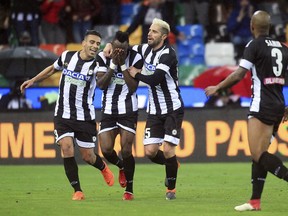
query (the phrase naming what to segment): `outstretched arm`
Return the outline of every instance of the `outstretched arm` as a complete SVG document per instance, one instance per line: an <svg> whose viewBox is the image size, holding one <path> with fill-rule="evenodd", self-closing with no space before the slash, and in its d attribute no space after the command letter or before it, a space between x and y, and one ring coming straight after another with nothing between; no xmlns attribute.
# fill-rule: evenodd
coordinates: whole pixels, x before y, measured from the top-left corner
<svg viewBox="0 0 288 216"><path fill-rule="evenodd" d="M38 74L32 78L24 82L20 87L21 93L23 93L25 89L30 87L31 86L36 82L42 81L43 80L47 78L53 74L57 71L54 67L53 64L47 67Z"/></svg>
<svg viewBox="0 0 288 216"><path fill-rule="evenodd" d="M205 91L206 96L211 96L217 94L218 91L224 89L228 88L234 85L240 81L242 79L243 79L247 71L248 70L239 66L236 71L235 71L232 73L224 80L217 85L215 86L208 86L205 90Z"/></svg>

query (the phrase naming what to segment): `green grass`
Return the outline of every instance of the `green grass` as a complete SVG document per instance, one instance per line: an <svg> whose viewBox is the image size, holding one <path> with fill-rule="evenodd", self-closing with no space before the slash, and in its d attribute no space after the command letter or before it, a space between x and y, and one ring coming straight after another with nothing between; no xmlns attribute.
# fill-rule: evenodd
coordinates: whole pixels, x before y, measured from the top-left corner
<svg viewBox="0 0 288 216"><path fill-rule="evenodd" d="M278 179L270 174L268 176L265 189L262 198L262 211L239 213L234 211L233 207L248 200L251 192L250 175L250 163L226 163L186 164L182 163L178 173L177 188L177 199L172 201L165 201L164 172L164 166L149 164L136 164L134 184L135 201L121 201L123 190L116 181L113 187L106 186L99 171L87 165L79 165L79 173L82 187L87 199L83 201L71 201L73 191L66 178L63 166L59 165L51 166L36 165L32 166L0 166L0 214L4 216L13 215L26 216L65 215L102 216L114 216L118 215L132 216L177 215L181 216L188 215L202 216L211 215L215 216L252 215L271 216L286 215L288 210L287 199L287 183ZM116 166L109 165L117 178L118 176Z"/></svg>

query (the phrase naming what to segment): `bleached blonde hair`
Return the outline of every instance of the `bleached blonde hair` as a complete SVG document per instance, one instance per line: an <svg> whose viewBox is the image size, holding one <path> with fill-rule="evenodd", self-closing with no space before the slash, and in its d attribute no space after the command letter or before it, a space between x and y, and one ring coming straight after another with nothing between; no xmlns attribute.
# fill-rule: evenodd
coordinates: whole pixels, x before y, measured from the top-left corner
<svg viewBox="0 0 288 216"><path fill-rule="evenodd" d="M163 34L167 34L168 35L170 31L170 25L166 22L160 19L156 18L154 18L152 24L153 24L157 25L161 27L161 31Z"/></svg>

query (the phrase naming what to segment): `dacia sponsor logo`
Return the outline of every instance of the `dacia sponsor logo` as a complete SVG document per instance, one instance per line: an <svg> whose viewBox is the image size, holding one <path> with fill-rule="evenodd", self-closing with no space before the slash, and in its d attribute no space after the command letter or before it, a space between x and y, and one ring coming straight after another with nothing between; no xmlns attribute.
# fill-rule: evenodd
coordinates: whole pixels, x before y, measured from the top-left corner
<svg viewBox="0 0 288 216"><path fill-rule="evenodd" d="M150 64L146 62L145 62L144 66L145 64L145 70L148 75L150 75L154 73L156 69L156 66L152 64Z"/></svg>
<svg viewBox="0 0 288 216"><path fill-rule="evenodd" d="M81 80L84 81L89 81L91 78L91 76L89 76L81 74L78 72L71 71L67 69L64 69L63 72L64 75L71 77L75 79Z"/></svg>
<svg viewBox="0 0 288 216"><path fill-rule="evenodd" d="M154 64L150 64L146 62L145 63L145 68L150 71L155 71L156 70L156 66L152 65Z"/></svg>

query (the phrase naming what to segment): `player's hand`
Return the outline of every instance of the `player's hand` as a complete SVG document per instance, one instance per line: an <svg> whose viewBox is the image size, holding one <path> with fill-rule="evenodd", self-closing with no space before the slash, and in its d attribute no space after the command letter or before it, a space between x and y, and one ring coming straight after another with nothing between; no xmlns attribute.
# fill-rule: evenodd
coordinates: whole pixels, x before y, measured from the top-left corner
<svg viewBox="0 0 288 216"><path fill-rule="evenodd" d="M216 95L218 90L219 90L217 86L207 86L209 87L205 88L205 93L207 97L214 95Z"/></svg>
<svg viewBox="0 0 288 216"><path fill-rule="evenodd" d="M24 93L24 91L27 87L28 88L34 84L33 80L30 79L30 80L25 81L20 87L21 94L22 93Z"/></svg>
<svg viewBox="0 0 288 216"><path fill-rule="evenodd" d="M287 121L288 119L288 107L285 107L285 110L284 115L282 119L282 123Z"/></svg>
<svg viewBox="0 0 288 216"><path fill-rule="evenodd" d="M141 69L138 69L132 66L130 67L129 67L128 71L131 76L131 77L135 78L135 77L137 73L141 73Z"/></svg>
<svg viewBox="0 0 288 216"><path fill-rule="evenodd" d="M122 66L120 65L123 65L125 63L126 55L125 51L124 50L120 48L117 48L113 50L112 54L111 58L112 56L112 60L114 64Z"/></svg>
<svg viewBox="0 0 288 216"><path fill-rule="evenodd" d="M112 44L111 43L107 43L103 50L103 53L105 57L111 57L113 52Z"/></svg>

